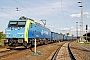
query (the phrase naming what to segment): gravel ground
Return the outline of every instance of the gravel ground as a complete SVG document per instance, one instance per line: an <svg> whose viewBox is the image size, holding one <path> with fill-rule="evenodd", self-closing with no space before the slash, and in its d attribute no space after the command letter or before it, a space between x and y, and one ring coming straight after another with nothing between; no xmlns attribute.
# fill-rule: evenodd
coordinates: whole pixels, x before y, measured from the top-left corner
<svg viewBox="0 0 90 60"><path fill-rule="evenodd" d="M70 45L71 50L74 55L76 59L77 60L90 60L90 44L86 44L82 43L72 42Z"/></svg>
<svg viewBox="0 0 90 60"><path fill-rule="evenodd" d="M7 46L0 46L0 49L9 47Z"/></svg>
<svg viewBox="0 0 90 60"><path fill-rule="evenodd" d="M7 50L8 46L0 46L0 51L2 51L9 50L8 48Z"/></svg>
<svg viewBox="0 0 90 60"><path fill-rule="evenodd" d="M56 50L56 49L64 43L66 42L61 42L59 43L50 44L46 45L40 46L37 47L37 51L41 51L38 53L41 55L33 55L33 52L32 54L31 50L23 51L21 52L23 53L15 54L9 57L9 60L50 60L51 56ZM71 42L70 45L70 47L76 59L77 60L90 60L90 44L82 44L75 42ZM34 48L32 48L32 52L33 50L34 52ZM83 47L82 48L82 46L83 46ZM13 58L12 59L12 57L13 57Z"/></svg>
<svg viewBox="0 0 90 60"><path fill-rule="evenodd" d="M40 51L41 52L40 55L33 55L32 51L31 53L30 51L29 53L17 58L13 59L14 60L50 60L51 56L59 46L60 46L64 43L66 42L59 42L61 43L57 43L45 45L37 47L37 51ZM35 50L33 49L32 49L33 51Z"/></svg>

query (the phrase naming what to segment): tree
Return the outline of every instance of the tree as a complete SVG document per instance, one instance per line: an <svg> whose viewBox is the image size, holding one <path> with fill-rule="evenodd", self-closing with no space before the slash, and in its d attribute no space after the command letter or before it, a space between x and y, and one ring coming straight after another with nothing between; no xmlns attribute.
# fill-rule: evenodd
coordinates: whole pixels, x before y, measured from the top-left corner
<svg viewBox="0 0 90 60"><path fill-rule="evenodd" d="M5 34L2 33L4 32L0 32L0 40L3 39L5 39Z"/></svg>
<svg viewBox="0 0 90 60"><path fill-rule="evenodd" d="M2 38L2 32L0 32L0 41Z"/></svg>
<svg viewBox="0 0 90 60"><path fill-rule="evenodd" d="M71 34L67 33L66 33L67 36Z"/></svg>
<svg viewBox="0 0 90 60"><path fill-rule="evenodd" d="M60 34L62 34L61 31Z"/></svg>

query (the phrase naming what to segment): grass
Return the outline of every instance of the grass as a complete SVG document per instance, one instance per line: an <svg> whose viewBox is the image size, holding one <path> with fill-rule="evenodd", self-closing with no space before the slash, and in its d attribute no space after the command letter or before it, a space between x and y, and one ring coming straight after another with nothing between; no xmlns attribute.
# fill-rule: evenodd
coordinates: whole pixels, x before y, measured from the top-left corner
<svg viewBox="0 0 90 60"><path fill-rule="evenodd" d="M84 44L90 44L90 42L84 42Z"/></svg>

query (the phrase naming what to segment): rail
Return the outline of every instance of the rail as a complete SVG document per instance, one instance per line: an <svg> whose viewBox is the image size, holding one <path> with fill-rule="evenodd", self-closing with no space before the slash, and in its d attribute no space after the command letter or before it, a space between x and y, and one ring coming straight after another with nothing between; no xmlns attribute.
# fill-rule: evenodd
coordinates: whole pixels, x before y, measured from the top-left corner
<svg viewBox="0 0 90 60"><path fill-rule="evenodd" d="M68 50L71 60L76 60L73 54L70 49L69 44L68 45Z"/></svg>
<svg viewBox="0 0 90 60"><path fill-rule="evenodd" d="M61 47L59 47L55 52L52 57L51 60L55 60L55 58Z"/></svg>

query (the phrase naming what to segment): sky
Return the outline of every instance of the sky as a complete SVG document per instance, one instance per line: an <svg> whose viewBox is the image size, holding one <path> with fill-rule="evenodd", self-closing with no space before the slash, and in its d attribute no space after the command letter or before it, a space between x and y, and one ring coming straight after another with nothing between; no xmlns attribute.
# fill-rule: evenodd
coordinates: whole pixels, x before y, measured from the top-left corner
<svg viewBox="0 0 90 60"><path fill-rule="evenodd" d="M32 19L42 24L43 25L42 21L39 20L46 20L46 27L50 29L52 31L59 33L64 33L62 34L70 33L70 35L74 34L76 37L77 32L76 34L76 27L78 27L78 33L80 36L80 30L81 14L81 8L79 6L82 4L77 2L82 1L80 0L0 0L0 31L6 32L5 31L5 30L8 24L9 20L15 20L19 19L20 16L24 16ZM90 18L90 0L83 0L82 2L83 6L82 11L83 9L83 34L85 34L85 26L88 25L88 33L90 30L90 20L89 22ZM17 6L19 11L16 11L16 10ZM75 23L78 22L77 24Z"/></svg>

